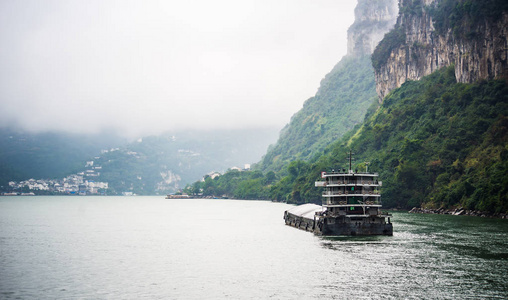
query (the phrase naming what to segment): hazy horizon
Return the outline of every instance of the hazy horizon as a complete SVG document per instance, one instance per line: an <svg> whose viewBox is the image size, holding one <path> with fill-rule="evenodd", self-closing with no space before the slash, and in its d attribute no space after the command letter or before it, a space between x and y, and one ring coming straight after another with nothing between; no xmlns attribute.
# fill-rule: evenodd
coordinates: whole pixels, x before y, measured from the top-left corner
<svg viewBox="0 0 508 300"><path fill-rule="evenodd" d="M197 1L188 2L172 1L0 1L0 40L3 46L0 50L0 113L3 117L0 126L13 126L32 131L58 130L80 133L91 133L103 130L114 130L130 136L151 134L184 129L216 129L269 127L281 129L302 106L304 101L315 94L321 80L346 53L347 29L353 22L356 1L308 0L284 1Z"/></svg>

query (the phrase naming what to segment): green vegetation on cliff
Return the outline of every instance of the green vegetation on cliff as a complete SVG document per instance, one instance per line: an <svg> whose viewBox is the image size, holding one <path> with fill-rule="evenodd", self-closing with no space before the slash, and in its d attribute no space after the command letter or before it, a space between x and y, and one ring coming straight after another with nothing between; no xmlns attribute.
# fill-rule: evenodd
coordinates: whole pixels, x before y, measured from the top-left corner
<svg viewBox="0 0 508 300"><path fill-rule="evenodd" d="M377 71L379 71L382 65L386 63L392 52L394 50L398 48L405 43L406 39L406 35L403 27L398 24L390 32L386 33L384 37L377 46L371 58L373 67Z"/></svg>
<svg viewBox="0 0 508 300"><path fill-rule="evenodd" d="M357 124L361 123L369 107L377 98L374 80L374 72L368 55L359 58L345 56L322 81L319 89L315 96L306 101L302 109L293 116L290 122L281 132L278 142L269 148L266 154L256 168L265 171L285 171L287 167L292 161L299 160L307 161L316 155L322 152L324 148L338 139Z"/></svg>
<svg viewBox="0 0 508 300"><path fill-rule="evenodd" d="M478 26L484 26L486 20L490 23L494 23L502 16L503 12L508 11L508 1L504 0L441 0L438 4L428 8L434 21L434 25L436 30L440 35L444 35L450 28L455 35L459 36L463 35L470 38L476 36L475 28Z"/></svg>
<svg viewBox="0 0 508 300"><path fill-rule="evenodd" d="M505 81L486 81L474 84L460 84L455 82L453 66L434 73L417 82L409 82L391 93L385 100L381 108L349 139L335 145L328 159L330 165L340 161L341 154L351 148L356 150L358 161L369 161L371 170L379 171L384 183L384 201L387 206L409 207L423 205L438 207L448 207L458 205L471 209L504 212L508 210L508 106L508 88Z"/></svg>
<svg viewBox="0 0 508 300"><path fill-rule="evenodd" d="M242 175L246 179L236 183L233 189L218 189L229 180L224 176L195 184L194 189L203 189L206 195L213 189L220 192L217 196L227 195L234 198L256 198L288 201L290 203L321 202L320 191L314 187L314 181L318 179L320 172L334 168L346 168L346 152L351 148L356 154L357 169L364 170L366 162L370 162L369 170L379 172L383 185L383 199L385 206L408 208L415 206L442 207L461 206L470 209L494 212L508 212L508 127L508 87L506 81L484 81L474 84L456 83L453 66L440 70L418 81L408 82L388 95L379 109L340 140L326 148L322 154L309 162L298 160L291 162L285 171L267 174L248 172ZM239 186L252 187L248 197Z"/></svg>

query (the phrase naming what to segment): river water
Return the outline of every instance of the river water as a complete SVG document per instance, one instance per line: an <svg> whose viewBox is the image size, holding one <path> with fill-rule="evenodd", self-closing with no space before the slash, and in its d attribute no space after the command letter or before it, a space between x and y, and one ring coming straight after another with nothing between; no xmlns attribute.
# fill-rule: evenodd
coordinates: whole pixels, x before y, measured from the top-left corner
<svg viewBox="0 0 508 300"><path fill-rule="evenodd" d="M79 197L51 196L19 197L0 197L0 299L344 299L508 299L508 220L455 216L409 214L404 212L393 212L394 237L355 237L323 238L284 225L283 212L292 206L286 204L256 201L220 200L167 200L162 197Z"/></svg>

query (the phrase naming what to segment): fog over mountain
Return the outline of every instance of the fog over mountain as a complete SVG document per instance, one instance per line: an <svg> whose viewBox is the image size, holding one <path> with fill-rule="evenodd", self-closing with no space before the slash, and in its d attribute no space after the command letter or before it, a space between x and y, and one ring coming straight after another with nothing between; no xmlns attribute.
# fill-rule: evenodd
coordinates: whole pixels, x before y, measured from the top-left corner
<svg viewBox="0 0 508 300"><path fill-rule="evenodd" d="M30 131L61 130L75 132L96 132L105 128L114 129L131 136L161 133L168 130L273 127L281 128L303 104L304 100L315 93L323 76L346 52L346 30L353 21L355 1L316 0L178 1L4 1L0 2L0 100L1 126L14 125Z"/></svg>

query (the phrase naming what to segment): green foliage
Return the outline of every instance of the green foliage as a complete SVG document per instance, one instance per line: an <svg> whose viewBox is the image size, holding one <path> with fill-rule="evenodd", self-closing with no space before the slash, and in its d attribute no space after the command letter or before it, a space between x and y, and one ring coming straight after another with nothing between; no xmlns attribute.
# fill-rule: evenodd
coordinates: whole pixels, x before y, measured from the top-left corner
<svg viewBox="0 0 508 300"><path fill-rule="evenodd" d="M370 99L368 89L374 86L370 81L361 81L360 74L366 74L363 80L371 78L362 68L358 72L358 66L364 66L362 62L354 62L348 58L340 62L323 82L316 96L306 101L302 110L293 116L290 124L283 129L278 143L270 149L258 167L262 171L273 171L278 180L267 182L260 188L258 195L265 197L269 187L268 198L291 203L320 202L320 190L313 186L320 172L334 168L346 168L346 154L350 148L356 153L357 163L354 168L364 168L366 161L370 162L369 169L378 172L383 182L383 199L385 206L407 208L415 206L443 207L447 208L461 206L465 208L493 212L508 212L508 87L505 81L484 81L473 84L458 84L454 76L454 66L439 70L419 81L410 81L390 93L379 108L376 104L358 106L359 99ZM429 13L432 17L438 34L445 34L450 28L459 38L475 38L474 28L497 21L508 6L508 2L500 0L443 0L427 8L421 0L406 0L400 12L409 16ZM404 28L398 24L378 45L371 59L375 70L379 70L395 49L407 47ZM340 123L354 119L351 112L359 107L364 109L361 114L366 116L363 125L356 121L345 126ZM243 193L251 196L256 193L250 191L233 194L241 199ZM258 186L251 178L246 178L249 187ZM359 94L361 83L365 83L364 95ZM423 47L415 42L413 48Z"/></svg>
<svg viewBox="0 0 508 300"><path fill-rule="evenodd" d="M100 176L85 178L89 180L109 182L108 194L118 194L124 192L132 192L140 195L155 194L165 194L177 191L186 184L201 178L206 172L221 171L233 166L240 166L258 160L265 151L268 144L276 139L276 132L270 128L259 129L218 130L212 131L189 131L145 137L141 140L129 143L116 135L107 133L92 135L69 134L52 132L35 134L8 129L0 129L0 191L9 191L8 182L26 180L31 178L40 179L57 179L85 170L85 162L94 160L94 167L102 167L96 171Z"/></svg>
<svg viewBox="0 0 508 300"><path fill-rule="evenodd" d="M409 208L415 206L450 207L461 206L466 208L494 212L508 212L508 84L504 81L484 81L474 84L464 84L456 83L453 66L440 70L416 82L408 82L388 95L380 108L371 114L363 123L326 148L321 155L307 162L299 160L292 161L285 170L277 173L278 181L267 183L266 177L258 173L258 178L263 178L265 183L257 193L264 198L298 204L308 202L320 203L320 189L313 187L321 171L347 167L346 159L348 150L354 149L357 164L353 168L363 170L365 161L370 162L369 170L379 172L383 185L383 200L386 207ZM257 187L263 180L255 181L246 173L248 186ZM245 192L233 194L240 199L243 193L252 198L256 193L245 188ZM229 181L225 176L221 180Z"/></svg>
<svg viewBox="0 0 508 300"><path fill-rule="evenodd" d="M362 121L367 110L373 102L377 102L377 96L375 91L374 74L368 55L360 58L344 57L322 81L319 89L316 95L305 102L303 108L292 117L290 123L281 132L277 143L269 148L266 154L261 161L255 168L265 171L286 172L289 163L296 160L307 161L320 154L324 148L338 139L349 130Z"/></svg>
<svg viewBox="0 0 508 300"><path fill-rule="evenodd" d="M508 208L507 178L508 170L508 88L505 81L487 81L474 84L461 84L455 83L453 66L441 70L417 82L408 82L388 96L379 110L350 138L331 147L330 153L344 153L350 147L356 150L358 161L371 161L370 170L379 171L384 183L384 200L386 206L407 208L422 204L438 207L462 206L471 209L506 212Z"/></svg>
<svg viewBox="0 0 508 300"><path fill-rule="evenodd" d="M177 134L164 134L157 136L144 137L141 141L133 142L120 149L106 153L96 160L97 164L102 166L101 180L109 182L111 193L133 192L139 195L165 194L177 191L187 184L201 178L205 173L216 170L220 171L235 166L241 166L245 163L257 160L265 150L266 145L276 137L272 129L240 129L208 132L194 131L188 131ZM217 194L219 190L208 193Z"/></svg>
<svg viewBox="0 0 508 300"><path fill-rule="evenodd" d="M452 29L452 32L457 36L461 36L472 39L475 35L475 27L485 24L486 21L491 24L499 20L504 12L508 11L508 2L504 0L442 0L436 5L431 7L430 11L434 21L434 25L437 32L442 35L446 33L448 29Z"/></svg>
<svg viewBox="0 0 508 300"><path fill-rule="evenodd" d="M424 4L421 0L405 0L403 6L399 8L399 12L400 14L409 15L414 15L421 16L423 12Z"/></svg>
<svg viewBox="0 0 508 300"><path fill-rule="evenodd" d="M397 49L401 46L405 44L406 39L406 35L403 27L397 24L394 29L385 34L384 38L380 41L376 48L371 57L372 64L375 70L378 71L380 70L381 66L385 64L393 51Z"/></svg>
<svg viewBox="0 0 508 300"><path fill-rule="evenodd" d="M240 199L270 199L270 194L271 182L275 180L273 172L268 173L265 177L261 171L245 171L241 172L237 170L230 170L222 176L215 177L213 180L209 176L203 181L199 181L187 186L184 191L189 194L193 195L197 195L201 194L205 196L209 196L224 197Z"/></svg>
<svg viewBox="0 0 508 300"><path fill-rule="evenodd" d="M195 195L200 194L204 196L225 197L239 199L259 199L279 201L285 201L289 203L302 204L310 201L317 203L321 203L320 191L314 188L314 182L319 176L320 172L317 166L312 166L307 162L298 160L291 162L285 171L288 175L281 177L276 176L273 171L267 172L265 176L261 171L257 170L253 171L245 171L231 170L221 176L212 179L208 177L203 181L197 182L184 188L186 193Z"/></svg>

